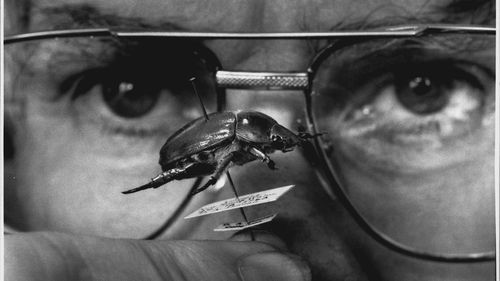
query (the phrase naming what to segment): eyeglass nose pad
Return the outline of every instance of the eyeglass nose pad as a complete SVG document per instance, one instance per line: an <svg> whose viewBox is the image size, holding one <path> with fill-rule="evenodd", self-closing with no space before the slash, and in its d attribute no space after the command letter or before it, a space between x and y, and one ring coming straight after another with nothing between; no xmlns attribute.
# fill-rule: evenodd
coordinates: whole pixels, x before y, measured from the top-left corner
<svg viewBox="0 0 500 281"><path fill-rule="evenodd" d="M330 138L326 137L323 136L321 142L320 140L322 147L320 148L322 148L324 152L327 157L331 157L331 156L333 152L333 147L334 149L333 143Z"/></svg>

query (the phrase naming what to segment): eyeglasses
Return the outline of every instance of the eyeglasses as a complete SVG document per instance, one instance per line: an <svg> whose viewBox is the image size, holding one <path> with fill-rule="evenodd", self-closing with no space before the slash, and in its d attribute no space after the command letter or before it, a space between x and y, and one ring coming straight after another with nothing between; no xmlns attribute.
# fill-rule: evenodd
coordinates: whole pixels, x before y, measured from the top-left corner
<svg viewBox="0 0 500 281"><path fill-rule="evenodd" d="M200 116L198 99L191 93L189 79L196 76L198 89L209 111L222 111L226 109L226 89L291 90L304 91L309 131L323 134L314 141L325 189L332 198L341 201L362 228L375 239L391 249L409 256L430 260L450 262L471 262L493 260L496 254L489 251L488 237L482 237L470 248L459 249L451 248L448 253L435 252L431 240L399 234L396 226L410 223L416 229L435 221L434 211L420 208L418 214L412 213L423 198L436 203L436 207L448 206L454 209L479 202L477 198L467 198L468 181L455 179L467 167L467 163L489 161L482 151L490 144L481 140L485 124L494 113L495 28L473 26L428 25L424 26L401 26L369 31L310 33L207 33L90 29L51 31L16 35L5 38L6 73L16 73L10 78L11 89L6 89L6 113L16 112L29 92L31 102L41 104L35 111L42 115L48 112L61 115L72 111L93 145L104 149L114 144L103 139L103 135L130 139L147 136L166 137L189 121ZM203 40L324 40L329 42L317 54L305 72L263 72L233 71L224 69L216 55L204 45ZM476 237L475 230L465 229L459 215L447 217L449 225L429 229L429 235L457 239ZM493 204L473 209L478 216L491 217L491 232L494 237L494 209ZM462 192L463 196L442 199L445 191ZM464 151L479 156L472 160ZM387 225L388 214L395 223ZM411 204L410 212L401 207ZM138 124L140 118L146 125Z"/></svg>

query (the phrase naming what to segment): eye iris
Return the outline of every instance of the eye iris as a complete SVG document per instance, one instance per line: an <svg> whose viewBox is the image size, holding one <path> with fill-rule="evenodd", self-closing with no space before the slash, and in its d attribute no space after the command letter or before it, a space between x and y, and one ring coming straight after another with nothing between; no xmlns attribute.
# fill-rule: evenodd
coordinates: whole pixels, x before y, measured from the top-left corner
<svg viewBox="0 0 500 281"><path fill-rule="evenodd" d="M140 83L135 83L127 81L119 81L104 86L103 93L103 99L112 111L119 116L125 118L135 118L146 114L154 107L158 100L160 91L143 85Z"/></svg>
<svg viewBox="0 0 500 281"><path fill-rule="evenodd" d="M435 80L427 76L413 76L413 77L401 79L401 83L398 83L396 90L399 101L408 109L417 114L428 114L437 112L444 108L448 102L449 98L445 87L438 82L432 81Z"/></svg>

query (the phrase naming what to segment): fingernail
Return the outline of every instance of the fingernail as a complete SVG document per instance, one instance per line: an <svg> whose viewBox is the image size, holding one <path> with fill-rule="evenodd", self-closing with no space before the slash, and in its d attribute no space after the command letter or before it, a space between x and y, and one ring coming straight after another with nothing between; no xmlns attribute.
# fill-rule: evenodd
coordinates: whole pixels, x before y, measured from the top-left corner
<svg viewBox="0 0 500 281"><path fill-rule="evenodd" d="M305 262L298 256L285 254L277 252L266 252L252 255L245 257L238 262L238 267L240 278L244 281L259 281L264 280L268 281L272 280L305 281L311 280L311 273L309 268Z"/></svg>
<svg viewBox="0 0 500 281"><path fill-rule="evenodd" d="M236 241L252 241L252 236L255 240L254 241L268 244L281 251L286 251L287 247L284 241L277 236L270 232L263 230L244 230L246 231L241 231L232 236L229 240Z"/></svg>

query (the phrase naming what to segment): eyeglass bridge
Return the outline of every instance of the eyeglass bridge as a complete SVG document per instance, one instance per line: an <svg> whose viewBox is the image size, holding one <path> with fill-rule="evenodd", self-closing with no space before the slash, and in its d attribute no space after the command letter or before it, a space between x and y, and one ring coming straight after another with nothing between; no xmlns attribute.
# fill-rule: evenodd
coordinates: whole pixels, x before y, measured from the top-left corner
<svg viewBox="0 0 500 281"><path fill-rule="evenodd" d="M309 77L307 73L298 72L294 73L276 72L250 72L228 71L216 71L216 82L219 87L237 89L255 89L278 90L304 90L308 88L309 82Z"/></svg>

